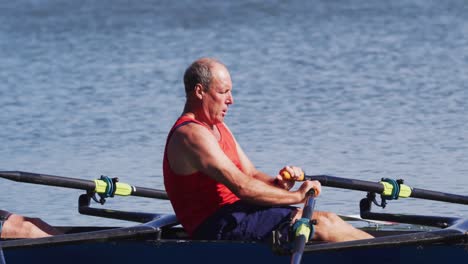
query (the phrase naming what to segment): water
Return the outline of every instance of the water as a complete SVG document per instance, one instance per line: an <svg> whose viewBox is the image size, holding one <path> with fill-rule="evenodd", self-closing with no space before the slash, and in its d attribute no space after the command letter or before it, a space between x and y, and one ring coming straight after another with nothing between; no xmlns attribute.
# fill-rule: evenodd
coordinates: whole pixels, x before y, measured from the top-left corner
<svg viewBox="0 0 468 264"><path fill-rule="evenodd" d="M273 175L284 165L293 164L303 167L308 174L325 174L376 181L383 177L404 178L408 185L467 195L468 151L468 117L466 84L468 80L468 6L465 1L349 1L345 3L333 1L231 1L82 1L22 0L0 2L0 146L0 169L28 171L89 179L105 174L135 185L163 189L161 164L166 133L182 110L185 98L181 79L185 69L196 57L209 56L222 60L230 69L234 86L235 104L231 107L226 120L246 153L258 168ZM11 182L0 179L0 208L24 214L38 216L53 224L61 225L78 224L100 225L129 223L79 215L76 208L79 191ZM412 199L393 201L385 211L460 216L468 215L466 206ZM317 210L329 210L344 214L358 214L358 201L365 193L326 188L317 203ZM172 209L167 201L131 197L109 199L105 208L170 213Z"/></svg>

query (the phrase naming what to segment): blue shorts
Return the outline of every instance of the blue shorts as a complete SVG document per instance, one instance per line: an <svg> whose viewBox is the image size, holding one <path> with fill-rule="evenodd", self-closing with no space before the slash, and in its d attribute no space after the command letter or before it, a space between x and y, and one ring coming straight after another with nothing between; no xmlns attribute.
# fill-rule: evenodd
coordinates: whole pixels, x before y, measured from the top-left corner
<svg viewBox="0 0 468 264"><path fill-rule="evenodd" d="M11 214L10 212L2 210L0 210L0 235L1 235L3 224L8 218Z"/></svg>
<svg viewBox="0 0 468 264"><path fill-rule="evenodd" d="M202 223L196 230L193 235L194 239L215 240L231 240L258 241L267 242L274 230L279 231L282 237L287 238L289 233L291 218L298 208L290 206L264 206L254 205L243 201L239 201L233 204L224 206Z"/></svg>

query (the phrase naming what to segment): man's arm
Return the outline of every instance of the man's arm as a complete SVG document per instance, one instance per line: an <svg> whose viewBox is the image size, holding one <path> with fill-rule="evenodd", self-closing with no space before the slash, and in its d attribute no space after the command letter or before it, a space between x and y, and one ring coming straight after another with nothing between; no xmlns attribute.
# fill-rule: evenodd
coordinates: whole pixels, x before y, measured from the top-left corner
<svg viewBox="0 0 468 264"><path fill-rule="evenodd" d="M185 172L190 172L200 171L206 174L215 180L225 185L235 194L241 199L249 201L257 204L274 205L283 205L296 204L302 202L305 198L306 192L320 183L305 182L298 190L291 192L275 187L263 181L268 175L257 174L262 180L246 174L255 173L253 165L247 167L245 173L238 169L230 159L224 154L214 136L205 128L196 124L188 124L176 130L172 136L168 146L168 156L172 169L178 160L180 166L180 161L184 161ZM240 154L243 156L241 162L246 162L245 158L245 154ZM178 170L182 170L179 166Z"/></svg>
<svg viewBox="0 0 468 264"><path fill-rule="evenodd" d="M288 171L291 176L292 176L293 180L284 180L280 174L276 175L276 177L273 177L256 169L256 168L247 156L236 140L233 135L233 137L236 143L237 150L244 172L248 175L264 182L270 185L288 190L294 186L295 181L294 179L298 177L303 173L301 169L297 167L285 166L283 169ZM228 130L232 134L228 127L225 125Z"/></svg>

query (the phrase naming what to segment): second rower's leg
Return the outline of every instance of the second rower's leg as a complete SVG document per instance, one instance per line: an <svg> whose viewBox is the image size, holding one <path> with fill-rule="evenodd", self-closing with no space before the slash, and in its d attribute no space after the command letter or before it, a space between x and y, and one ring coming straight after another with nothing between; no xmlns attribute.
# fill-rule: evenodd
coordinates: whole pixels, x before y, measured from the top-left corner
<svg viewBox="0 0 468 264"><path fill-rule="evenodd" d="M40 219L36 218L25 217L20 215L15 214L11 214L3 224L2 230L0 234L1 238L36 238L43 237L60 234L60 232Z"/></svg>

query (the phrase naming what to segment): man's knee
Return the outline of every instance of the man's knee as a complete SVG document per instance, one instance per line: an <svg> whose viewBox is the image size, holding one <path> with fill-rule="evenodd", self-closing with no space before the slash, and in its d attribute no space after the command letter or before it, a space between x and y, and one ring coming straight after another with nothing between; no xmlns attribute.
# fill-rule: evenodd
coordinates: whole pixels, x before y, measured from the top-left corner
<svg viewBox="0 0 468 264"><path fill-rule="evenodd" d="M342 220L339 216L334 213L330 212L317 212L316 216L315 214L315 219L317 220L317 224L331 226L333 226L342 222Z"/></svg>
<svg viewBox="0 0 468 264"><path fill-rule="evenodd" d="M317 221L317 225L326 226L334 226L334 225L342 223L344 221L336 214L331 212L319 211L315 211L313 214L312 219ZM302 209L299 209L296 214L293 218L293 222L298 219L299 219L302 213Z"/></svg>
<svg viewBox="0 0 468 264"><path fill-rule="evenodd" d="M43 221L38 218L25 217L20 215L15 214L11 214L4 224L3 237L8 238L19 238L38 237L37 230L38 229L37 224Z"/></svg>

